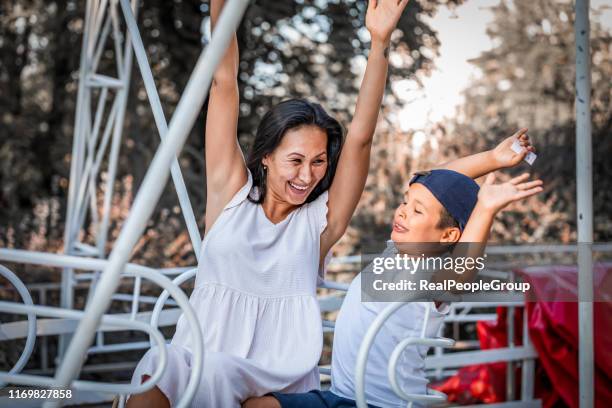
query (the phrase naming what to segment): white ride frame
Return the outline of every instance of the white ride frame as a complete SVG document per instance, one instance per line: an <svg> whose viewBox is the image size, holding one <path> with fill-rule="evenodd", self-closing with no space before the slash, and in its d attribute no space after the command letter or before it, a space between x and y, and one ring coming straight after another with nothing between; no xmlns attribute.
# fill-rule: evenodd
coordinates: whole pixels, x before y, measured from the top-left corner
<svg viewBox="0 0 612 408"><path fill-rule="evenodd" d="M117 394L125 395L151 389L162 374L167 358L163 345L165 341L157 327L174 325L180 314L184 314L196 337L195 362L188 387L178 406L187 408L193 396L205 361L199 324L185 294L178 286L195 275L195 267L158 270L128 263L131 251L141 235L170 173L197 260L201 238L176 157L179 153L205 99L215 69L250 0L229 0L219 20L215 35L200 56L170 123L166 121L136 21L138 0L87 0L80 67L63 255L0 248L0 261L61 268L60 308L44 306L46 287L38 286L42 305L34 305L28 289L15 274L1 265L0 273L14 285L24 304L0 300L0 312L28 315L27 321L0 324L0 340L26 338L26 345L19 360L9 372L0 372L0 381L8 383L87 392L80 401L107 400L108 395ZM592 267L592 185L590 95L589 0L576 0L576 125L578 241L578 253L580 300L579 313L579 331L580 407L593 407L593 340L592 307L593 290ZM160 137L162 141L141 185L129 215L110 254L106 253L110 211L128 94L133 55L135 55ZM394 352L389 367L389 375L393 390L410 404L417 401L440 401L444 396L406 395L395 382L394 369L403 347L418 344L436 346L436 354L427 358L426 367L441 376L448 367L496 361L523 361L522 401L511 401L496 406L539 406L533 397L533 361L537 357L523 327L525 343L521 348L511 345L505 350L461 352L443 355L440 348L452 346L452 339L407 338ZM109 384L77 380L87 354L149 348L153 343L160 347L160 364L150 381L143 385ZM33 352L37 336L60 335L58 367L53 377L20 373ZM402 304L391 304L373 325L362 345L356 376L358 387L356 398L360 407L364 407L364 374L368 348L385 319L401 308ZM142 330L150 335L150 342L128 343L117 345L104 345L103 332L126 329ZM110 36L116 65L116 77L98 73L97 69ZM139 296L142 278L150 280L163 288L164 292L158 299ZM74 290L85 281L90 289L85 310L74 310ZM130 314L105 314L112 300L130 301L133 305ZM88 214L95 231L95 247L79 241ZM105 156L107 164L104 197L101 211L97 206L96 193ZM134 279L134 293L128 295L115 293L122 278ZM341 301L340 297L329 297L321 300L323 310L337 309ZM447 322L476 319L467 314L450 313ZM156 303L153 312L138 312L139 302ZM44 402L44 407L57 407L68 401L54 399ZM346 290L346 285L326 282L324 288ZM513 394L512 376L508 376L508 395ZM42 352L42 367L48 366L47 352ZM518 299L507 304L511 309L523 303ZM324 322L326 332L333 330L333 322ZM179 305L178 309L161 310L164 305ZM469 309L470 304L457 304L455 308ZM96 346L89 346L95 335ZM172 282L167 276L178 275ZM39 315L54 319L37 319ZM122 31L121 16L126 30ZM42 348L47 347L43 336ZM349 258L336 262L353 261Z"/></svg>

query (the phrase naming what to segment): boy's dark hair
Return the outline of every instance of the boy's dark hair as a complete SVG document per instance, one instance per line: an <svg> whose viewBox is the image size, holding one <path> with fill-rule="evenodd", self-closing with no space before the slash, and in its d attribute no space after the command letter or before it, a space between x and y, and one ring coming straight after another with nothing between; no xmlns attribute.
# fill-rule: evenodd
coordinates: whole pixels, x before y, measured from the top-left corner
<svg viewBox="0 0 612 408"><path fill-rule="evenodd" d="M450 214L445 207L442 207L441 211L440 212L440 217L439 221L437 225L437 228L443 229L448 228L460 228L460 226L458 222Z"/></svg>

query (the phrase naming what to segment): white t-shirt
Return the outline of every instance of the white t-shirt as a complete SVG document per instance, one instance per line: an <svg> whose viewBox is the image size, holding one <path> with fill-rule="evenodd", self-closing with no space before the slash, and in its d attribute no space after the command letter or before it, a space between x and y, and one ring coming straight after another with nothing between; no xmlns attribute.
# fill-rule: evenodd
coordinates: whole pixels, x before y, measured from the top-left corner
<svg viewBox="0 0 612 408"><path fill-rule="evenodd" d="M389 317L378 333L370 350L366 367L365 391L367 403L381 407L405 407L407 403L399 398L392 389L388 377L387 372L390 355L398 344L407 337L420 337L426 308L431 308L425 333L426 337L437 337L449 308L447 304L443 304L440 311L433 302L409 302ZM379 313L392 303L385 302L361 302L361 273L352 281L336 321L334 336L331 373L332 379L331 391L336 395L355 400L355 369L358 352L366 332ZM425 394L428 381L425 376L424 361L428 348L424 346L412 346L405 349L397 366L397 377L399 385L406 393Z"/></svg>

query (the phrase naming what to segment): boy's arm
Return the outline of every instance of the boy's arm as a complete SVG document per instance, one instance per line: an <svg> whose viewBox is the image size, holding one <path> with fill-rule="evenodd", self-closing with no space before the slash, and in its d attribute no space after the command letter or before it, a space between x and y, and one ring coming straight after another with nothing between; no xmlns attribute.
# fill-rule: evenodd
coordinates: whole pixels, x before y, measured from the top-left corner
<svg viewBox="0 0 612 408"><path fill-rule="evenodd" d="M535 152L535 148L532 146L527 133L528 128L523 128L503 141L497 146L491 150L460 158L440 165L435 168L453 170L475 179L494 171L504 168L512 167L520 163L529 152ZM517 139L522 147L524 148L521 153L514 152L511 148L513 143Z"/></svg>
<svg viewBox="0 0 612 408"><path fill-rule="evenodd" d="M491 172L486 179L479 191L477 204L473 210L459 241L452 253L452 257L478 258L483 255L494 218L502 209L511 203L541 192L543 184L541 180L528 181L529 174L525 173L504 183L498 184L493 184L495 177ZM445 279L452 279L458 282L468 282L474 279L479 271L476 267L459 274L453 272L437 274L436 280Z"/></svg>

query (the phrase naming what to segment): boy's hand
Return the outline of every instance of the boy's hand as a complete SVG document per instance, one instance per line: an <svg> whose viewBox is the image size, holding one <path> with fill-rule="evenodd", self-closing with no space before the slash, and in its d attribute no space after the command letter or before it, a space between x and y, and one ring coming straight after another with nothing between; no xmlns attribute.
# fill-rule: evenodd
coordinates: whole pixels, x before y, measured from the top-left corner
<svg viewBox="0 0 612 408"><path fill-rule="evenodd" d="M494 215L511 203L538 193L543 190L542 186L543 182L540 180L536 180L527 182L529 174L525 173L504 183L497 184L493 184L495 178L494 173L489 173L478 194L478 199L477 206L493 215Z"/></svg>
<svg viewBox="0 0 612 408"><path fill-rule="evenodd" d="M366 26L371 35L373 41L380 41L386 44L390 41L391 34L395 28L399 19L409 0L369 0L366 18Z"/></svg>
<svg viewBox="0 0 612 408"><path fill-rule="evenodd" d="M498 168L506 168L518 165L526 156L530 151L535 153L535 149L532 145L527 134L527 128L522 128L514 134L503 141L492 150L493 157L497 164ZM511 147L515 140L518 140L520 145L524 148L519 154L513 151Z"/></svg>

